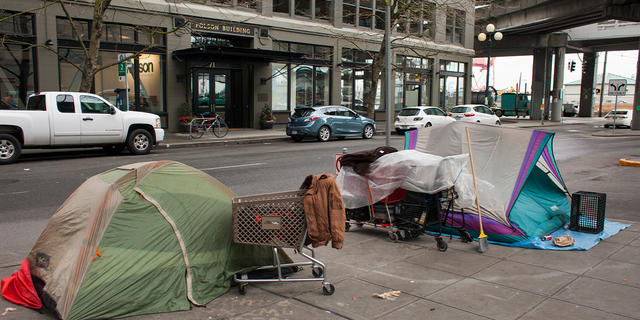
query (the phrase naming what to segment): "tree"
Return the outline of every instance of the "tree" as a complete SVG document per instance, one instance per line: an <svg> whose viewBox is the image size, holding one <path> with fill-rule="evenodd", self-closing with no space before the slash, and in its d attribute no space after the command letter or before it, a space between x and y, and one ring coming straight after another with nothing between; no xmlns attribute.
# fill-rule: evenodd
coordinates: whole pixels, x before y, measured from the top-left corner
<svg viewBox="0 0 640 320"><path fill-rule="evenodd" d="M93 0L92 6L93 10L91 25L88 36L88 42L85 38L86 35L78 27L64 0L55 0L40 7L10 15L0 19L0 23L5 20L18 16L28 14L56 4L59 4L69 22L75 38L80 45L83 53L84 61L82 64L78 64L47 46L32 44L5 38L3 42L19 44L23 45L23 51L35 47L40 47L54 53L80 71L82 75L79 92L89 92L92 87L95 75L99 72L120 63L125 62L126 59L134 59L155 45L154 36L158 34L164 35L176 32L191 22L187 19L182 25L178 26L171 30L165 31L159 28L153 28L148 30L149 44L144 47L125 59L100 66L98 63L100 44L103 34L103 25L112 2L112 0Z"/></svg>

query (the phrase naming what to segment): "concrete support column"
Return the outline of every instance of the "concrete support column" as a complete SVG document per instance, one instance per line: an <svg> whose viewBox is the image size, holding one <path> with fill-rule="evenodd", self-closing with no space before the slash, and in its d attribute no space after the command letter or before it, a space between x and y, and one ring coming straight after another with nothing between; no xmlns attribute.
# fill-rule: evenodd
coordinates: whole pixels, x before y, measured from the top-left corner
<svg viewBox="0 0 640 320"><path fill-rule="evenodd" d="M632 110L633 116L631 126L631 130L640 130L640 50L639 53L636 70L636 83L634 92L633 111Z"/></svg>
<svg viewBox="0 0 640 320"><path fill-rule="evenodd" d="M549 116L551 108L551 93L550 89L551 85L552 63L553 53L553 48L546 48L545 70L544 91L544 100L543 98L544 106L542 118L545 120L549 120Z"/></svg>
<svg viewBox="0 0 640 320"><path fill-rule="evenodd" d="M562 117L563 93L564 70L564 66L566 47L558 47L555 54L553 82L553 101L551 105L551 122L560 122Z"/></svg>
<svg viewBox="0 0 640 320"><path fill-rule="evenodd" d="M594 95L594 85L596 61L596 52L588 52L583 54L583 66L586 62L587 68L582 72L581 87L580 91L579 116L582 117L593 117L594 111L594 103L593 99Z"/></svg>
<svg viewBox="0 0 640 320"><path fill-rule="evenodd" d="M543 103L545 78L545 69L547 54L546 55L547 48L535 48L533 58L533 70L531 90L530 120L540 120L542 117L541 107Z"/></svg>

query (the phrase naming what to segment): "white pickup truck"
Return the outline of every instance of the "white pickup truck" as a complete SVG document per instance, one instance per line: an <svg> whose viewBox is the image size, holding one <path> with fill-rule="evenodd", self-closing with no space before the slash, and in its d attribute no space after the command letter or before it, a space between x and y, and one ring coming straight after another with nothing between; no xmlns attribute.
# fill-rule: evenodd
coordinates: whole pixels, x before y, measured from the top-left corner
<svg viewBox="0 0 640 320"><path fill-rule="evenodd" d="M164 131L161 127L160 117L150 113L130 111L123 112L98 95L88 93L68 92L40 92L29 97L26 110L0 110L0 164L8 164L17 161L23 148L42 148L87 147L102 146L107 152L120 153L126 146L131 154L146 154L150 152L152 145L156 145L164 139Z"/></svg>

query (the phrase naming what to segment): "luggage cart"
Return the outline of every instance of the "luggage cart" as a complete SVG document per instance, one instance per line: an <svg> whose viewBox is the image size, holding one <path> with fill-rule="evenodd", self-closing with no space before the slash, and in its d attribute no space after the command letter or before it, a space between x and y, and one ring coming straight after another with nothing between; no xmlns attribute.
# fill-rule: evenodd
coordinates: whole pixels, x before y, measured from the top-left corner
<svg viewBox="0 0 640 320"><path fill-rule="evenodd" d="M241 274L240 279L234 274L234 280L239 283L239 294L246 294L248 282L277 282L322 281L324 295L332 295L335 290L334 286L327 281L325 265L315 258L315 251L304 244L307 234L306 219L304 209L303 200L307 190L303 189L292 191L232 198L233 218L233 226L234 242L244 244L271 246L273 255L273 264L260 267L254 270L277 269L278 279L249 279L247 274ZM283 278L282 267L296 267L311 265L313 278ZM281 263L277 248L293 248L296 252L310 261L291 263ZM304 253L303 249L310 251L311 255Z"/></svg>

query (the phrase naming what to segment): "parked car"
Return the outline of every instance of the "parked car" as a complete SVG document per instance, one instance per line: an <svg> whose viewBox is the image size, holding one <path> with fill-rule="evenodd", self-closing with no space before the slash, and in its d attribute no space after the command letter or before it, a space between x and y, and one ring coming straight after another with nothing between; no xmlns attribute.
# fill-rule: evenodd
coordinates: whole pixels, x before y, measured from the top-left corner
<svg viewBox="0 0 640 320"><path fill-rule="evenodd" d="M579 112L579 106L578 106L574 104L563 104L563 116L566 117L574 117L578 116Z"/></svg>
<svg viewBox="0 0 640 320"><path fill-rule="evenodd" d="M349 136L361 136L366 139L372 138L376 131L376 126L374 121L358 114L352 110L341 106L315 106L309 107L296 108L293 114L289 119L286 128L286 134L291 137L294 141L298 142L307 137L316 137L320 141L327 141L331 137L337 137L339 140Z"/></svg>
<svg viewBox="0 0 640 320"><path fill-rule="evenodd" d="M499 118L494 114L494 112L487 107L483 105L460 105L452 108L451 112L451 116L455 119L461 121L476 122L488 124L492 124L501 125Z"/></svg>
<svg viewBox="0 0 640 320"><path fill-rule="evenodd" d="M615 127L621 127L625 126L630 128L633 114L632 115L632 110L619 110L615 111L611 111L605 115L604 120L604 127L607 128L614 125L614 118L615 120Z"/></svg>
<svg viewBox="0 0 640 320"><path fill-rule="evenodd" d="M443 111L439 108L430 106L417 106L415 107L407 107L402 109L396 118L394 125L396 132L401 135L407 131L425 127L430 127L433 125L444 125L456 120L450 117Z"/></svg>
<svg viewBox="0 0 640 320"><path fill-rule="evenodd" d="M38 148L102 147L105 151L116 154L127 148L131 154L139 155L148 154L153 146L164 140L164 131L161 127L160 117L155 114L132 111L121 111L100 96L94 94L78 92L40 92L30 96L25 110L0 110L0 165L13 163L19 159L22 149Z"/></svg>

